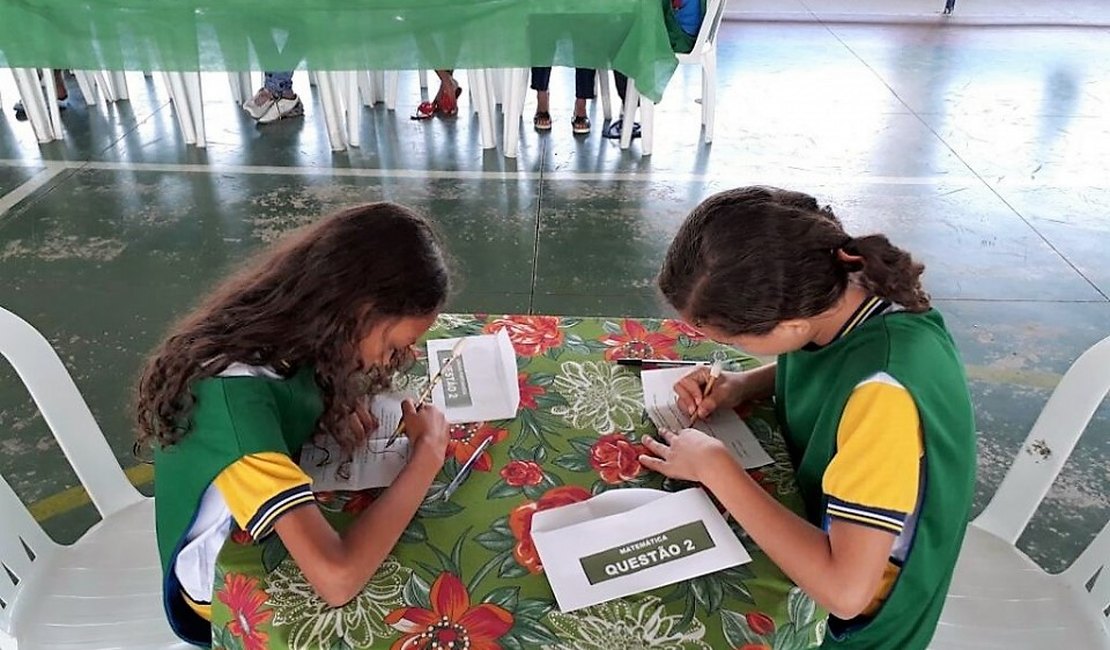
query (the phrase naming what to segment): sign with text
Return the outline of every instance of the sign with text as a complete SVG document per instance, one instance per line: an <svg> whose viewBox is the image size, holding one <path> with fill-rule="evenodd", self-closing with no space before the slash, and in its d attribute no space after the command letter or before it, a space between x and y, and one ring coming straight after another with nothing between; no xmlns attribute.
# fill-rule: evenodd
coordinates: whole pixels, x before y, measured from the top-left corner
<svg viewBox="0 0 1110 650"><path fill-rule="evenodd" d="M532 537L561 610L565 612L682 581L748 562L751 558L710 499L700 487L673 493L627 487L605 492L586 501L535 513L532 522Z"/></svg>

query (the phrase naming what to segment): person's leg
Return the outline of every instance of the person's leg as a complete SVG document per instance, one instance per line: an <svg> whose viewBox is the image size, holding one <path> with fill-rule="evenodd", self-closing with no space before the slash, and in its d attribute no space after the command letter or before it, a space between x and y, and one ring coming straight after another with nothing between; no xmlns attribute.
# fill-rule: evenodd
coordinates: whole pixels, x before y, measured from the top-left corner
<svg viewBox="0 0 1110 650"><path fill-rule="evenodd" d="M579 135L590 133L590 122L587 116L586 105L587 100L595 98L596 69L576 68L575 74L576 84L576 98L572 122L572 131Z"/></svg>
<svg viewBox="0 0 1110 650"><path fill-rule="evenodd" d="M292 88L293 71L279 71L277 72L265 72L264 88L269 91L274 98L281 97L288 99L296 98Z"/></svg>
<svg viewBox="0 0 1110 650"><path fill-rule="evenodd" d="M535 129L544 131L551 129L551 120L549 102L549 86L551 71L551 67L533 67L531 73L532 80L531 87L537 92L537 106L533 121Z"/></svg>
<svg viewBox="0 0 1110 650"><path fill-rule="evenodd" d="M622 113L627 87L628 79L626 75L614 70L613 72L614 80L618 95L621 101ZM612 122L603 134L605 138L616 139L620 138L622 130L622 119L619 117ZM640 137L640 125L634 122L632 138Z"/></svg>
<svg viewBox="0 0 1110 650"><path fill-rule="evenodd" d="M439 111L447 115L452 115L457 114L457 102L458 98L461 93L461 89L457 82L453 77L453 70L435 70L436 74L440 81L440 88L437 94L437 99Z"/></svg>
<svg viewBox="0 0 1110 650"><path fill-rule="evenodd" d="M56 88L57 97L59 102L64 101L68 98L68 92L64 80L63 71L59 69L54 69L54 80Z"/></svg>
<svg viewBox="0 0 1110 650"><path fill-rule="evenodd" d="M619 97L623 103L627 87L628 78L623 74L615 70L614 69L613 74L615 86Z"/></svg>

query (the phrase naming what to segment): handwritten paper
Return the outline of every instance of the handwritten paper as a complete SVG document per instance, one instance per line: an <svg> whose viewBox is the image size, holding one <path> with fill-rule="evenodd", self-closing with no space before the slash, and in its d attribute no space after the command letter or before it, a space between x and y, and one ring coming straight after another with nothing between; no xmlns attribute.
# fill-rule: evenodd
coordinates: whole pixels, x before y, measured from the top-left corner
<svg viewBox="0 0 1110 650"><path fill-rule="evenodd" d="M682 377L691 372L690 368L679 368L645 370L641 372L645 407L648 415L657 428L675 431L691 427L691 418L678 407L674 386ZM722 409L715 412L709 417L693 423L692 427L721 440L747 470L771 464L773 460L761 446L748 426L734 411Z"/></svg>
<svg viewBox="0 0 1110 650"><path fill-rule="evenodd" d="M370 410L378 422L378 427L363 446L348 457L333 439L327 438L321 445L311 441L305 444L301 451L300 466L313 480L314 491L355 490L389 486L408 463L409 450L408 439L402 436L390 448L385 446L386 440L401 420L401 401L410 395L388 393L375 396L370 405Z"/></svg>

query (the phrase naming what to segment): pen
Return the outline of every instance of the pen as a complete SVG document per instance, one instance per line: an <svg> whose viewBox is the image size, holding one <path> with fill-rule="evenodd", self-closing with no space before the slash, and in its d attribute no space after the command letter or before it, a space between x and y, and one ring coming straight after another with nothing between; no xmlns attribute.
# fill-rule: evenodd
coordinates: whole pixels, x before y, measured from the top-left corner
<svg viewBox="0 0 1110 650"><path fill-rule="evenodd" d="M722 363L718 360L711 365L709 378L703 391L702 401L707 397L708 397L716 382L722 373L723 367ZM699 419L698 415L696 410L691 420L691 425Z"/></svg>
<svg viewBox="0 0 1110 650"><path fill-rule="evenodd" d="M449 500L450 498L469 474L472 466L483 454L493 441L493 437L487 437L476 449L460 469L458 473L445 488L443 494L443 500Z"/></svg>
<svg viewBox="0 0 1110 650"><path fill-rule="evenodd" d="M622 358L618 358L615 362L619 365L634 367L656 366L661 367L673 367L703 365L705 361L683 360L660 359Z"/></svg>
<svg viewBox="0 0 1110 650"><path fill-rule="evenodd" d="M452 365L459 358L465 338L460 338L453 347L451 356L445 363L441 365L440 369L425 388L419 395L414 408L418 410L426 403L435 387L442 378L445 369ZM387 440L385 444L385 448L389 448L405 430L405 426L403 418L397 425L393 432Z"/></svg>

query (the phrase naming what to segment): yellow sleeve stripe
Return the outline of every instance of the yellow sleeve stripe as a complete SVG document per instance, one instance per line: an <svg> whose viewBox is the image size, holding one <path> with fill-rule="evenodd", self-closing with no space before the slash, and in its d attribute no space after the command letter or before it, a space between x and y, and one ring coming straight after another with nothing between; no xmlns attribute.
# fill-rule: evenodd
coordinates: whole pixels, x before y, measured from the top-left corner
<svg viewBox="0 0 1110 650"><path fill-rule="evenodd" d="M291 488L276 495L265 503L248 523L246 529L255 540L261 539L271 532L273 523L283 514L295 507L308 503L313 503L315 499L310 485L304 484Z"/></svg>
<svg viewBox="0 0 1110 650"><path fill-rule="evenodd" d="M211 603L202 603L194 600L182 589L180 592L184 602L200 617L207 621L211 621Z"/></svg>
<svg viewBox="0 0 1110 650"><path fill-rule="evenodd" d="M916 505L923 449L920 420L915 403L909 392L892 377L878 375L854 388L844 409L838 426L836 452L826 469L822 480L824 493L837 501L863 507L870 511L891 511L904 514L912 512Z"/></svg>
<svg viewBox="0 0 1110 650"><path fill-rule="evenodd" d="M903 531L905 520L905 515L901 513L866 507L844 502L829 498L826 507L826 512L829 517L861 524L898 534Z"/></svg>
<svg viewBox="0 0 1110 650"><path fill-rule="evenodd" d="M223 498L236 523L256 539L263 537L269 532L275 519L290 508L312 500L311 479L285 454L276 452L262 452L243 456L222 471L213 482Z"/></svg>

